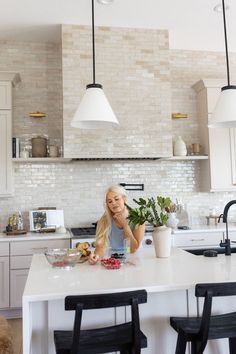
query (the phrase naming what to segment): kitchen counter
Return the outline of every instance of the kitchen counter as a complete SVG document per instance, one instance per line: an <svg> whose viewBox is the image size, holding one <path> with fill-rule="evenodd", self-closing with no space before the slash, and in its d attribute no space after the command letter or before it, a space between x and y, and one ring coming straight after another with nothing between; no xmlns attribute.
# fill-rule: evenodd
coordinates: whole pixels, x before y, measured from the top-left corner
<svg viewBox="0 0 236 354"><path fill-rule="evenodd" d="M144 249L140 251L139 255L133 256L128 264L122 266L120 270L109 271L99 264L92 266L87 263L79 264L72 269L68 270L54 268L49 265L44 255L34 255L24 293L23 298L28 301L42 301L57 298L63 298L68 294L68 290L72 294L86 294L127 291L143 288L150 292L158 292L191 288L198 282L236 281L236 256L235 254L230 257L223 255L213 258L209 258L201 256L196 256L177 248L173 248L170 258L156 258L154 248L148 250Z"/></svg>
<svg viewBox="0 0 236 354"><path fill-rule="evenodd" d="M0 242L4 242L9 241L9 242L20 241L24 241L28 240L29 241L33 240L50 239L59 238L57 239L71 238L71 234L69 230L65 233L52 232L48 233L43 233L27 232L27 234L10 236L0 232ZM204 232L210 232L208 233L219 231L225 231L225 224L221 223L220 224L207 226L208 225L199 225L191 227L191 229L187 230L181 230L177 229L172 231L173 234L185 234L195 232L199 233ZM229 231L232 230L236 231L236 225L229 225Z"/></svg>
<svg viewBox="0 0 236 354"><path fill-rule="evenodd" d="M200 233L205 232L209 232L209 233L213 232L220 231L224 232L226 229L226 224L224 223L220 223L216 225L197 225L191 226L191 228L187 230L176 229L171 232L174 234L182 234L192 232ZM236 225L234 224L229 224L228 227L229 232L232 231L236 231Z"/></svg>
<svg viewBox="0 0 236 354"><path fill-rule="evenodd" d="M7 235L4 233L0 233L0 242L7 242L22 241L26 241L39 240L46 239L48 240L58 238L56 239L61 239L70 238L71 236L68 230L66 233L51 232L49 233L43 233L27 232L27 234L19 235Z"/></svg>
<svg viewBox="0 0 236 354"><path fill-rule="evenodd" d="M53 329L72 327L72 319L64 310L64 299L66 295L79 294L108 293L141 289L146 289L148 293L148 302L141 313L141 324L143 317L148 335L149 346L144 352L153 353L154 348L161 348L154 353L166 354L174 351L176 336L169 327L169 315L191 315L196 312L194 289L196 283L207 282L223 282L236 281L236 255L232 253L230 257L223 255L213 258L208 258L201 256L195 256L177 248L173 248L170 257L166 259L155 258L154 248L141 250L139 254L131 256L129 264L124 265L118 270L108 270L99 264L92 266L86 263L78 265L71 270L55 269L49 265L44 255L34 255L23 297L23 322L24 344L24 354L36 354L44 352L54 353L52 334ZM34 317L40 313L41 325L37 320L37 325L34 329ZM48 342L44 341L43 327L49 332ZM38 343L34 342L34 337L38 338ZM157 323L154 327L154 317ZM160 333L157 332L160 325ZM53 320L56 315L57 321Z"/></svg>
<svg viewBox="0 0 236 354"><path fill-rule="evenodd" d="M126 291L143 288L150 292L162 291L178 289L189 287L193 285L193 279L199 276L199 271L193 278L190 271L186 274L182 272L183 267L194 270L201 263L197 257L177 248L172 248L172 253L170 258L164 259L156 258L154 248L146 250L142 249L138 255L132 255L129 263L122 266L119 270L109 271L99 264L92 266L86 262L78 265L72 269L68 270L54 268L49 265L44 255L34 255L24 292L23 299L29 301L43 301L56 298L64 298L68 293L68 289L71 294L85 294ZM51 280L56 279L56 281Z"/></svg>

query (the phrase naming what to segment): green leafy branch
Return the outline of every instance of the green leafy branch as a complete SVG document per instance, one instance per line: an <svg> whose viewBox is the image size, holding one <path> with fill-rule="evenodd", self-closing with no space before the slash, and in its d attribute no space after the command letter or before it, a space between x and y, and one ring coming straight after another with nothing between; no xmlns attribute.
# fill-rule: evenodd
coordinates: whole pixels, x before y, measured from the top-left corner
<svg viewBox="0 0 236 354"><path fill-rule="evenodd" d="M146 200L143 198L139 198L138 200L134 199L133 200L139 207L135 208L131 208L127 203L126 206L129 212L128 219L131 224L135 227L144 224L146 221L155 227L166 225L168 218L167 210L170 206L172 200L168 197L157 196L156 199L152 197Z"/></svg>

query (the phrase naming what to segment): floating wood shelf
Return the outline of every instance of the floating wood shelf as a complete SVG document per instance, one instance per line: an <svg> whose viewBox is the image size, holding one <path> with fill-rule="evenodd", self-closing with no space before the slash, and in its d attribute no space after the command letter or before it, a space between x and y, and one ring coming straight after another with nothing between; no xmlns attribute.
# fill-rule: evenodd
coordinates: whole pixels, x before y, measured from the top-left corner
<svg viewBox="0 0 236 354"><path fill-rule="evenodd" d="M12 158L12 161L15 162L27 162L31 163L33 162L52 163L61 162L61 163L65 162L69 162L72 160L69 158L65 158L61 157L55 158L46 157L44 158Z"/></svg>
<svg viewBox="0 0 236 354"><path fill-rule="evenodd" d="M183 156L161 157L137 157L139 158L129 157L125 158L125 157L104 158L100 157L82 158L62 158L64 157L52 158L48 157L42 158L13 158L12 161L18 163L22 162L24 163L28 162L30 163L34 162L43 163L55 163L59 162L61 163L73 161L114 161L118 160L131 161L140 161L147 160L166 161L191 160L207 160L209 156L203 155L190 155L188 156Z"/></svg>
<svg viewBox="0 0 236 354"><path fill-rule="evenodd" d="M174 156L169 158L169 160L207 160L208 158L208 156L206 155L190 155L186 156Z"/></svg>

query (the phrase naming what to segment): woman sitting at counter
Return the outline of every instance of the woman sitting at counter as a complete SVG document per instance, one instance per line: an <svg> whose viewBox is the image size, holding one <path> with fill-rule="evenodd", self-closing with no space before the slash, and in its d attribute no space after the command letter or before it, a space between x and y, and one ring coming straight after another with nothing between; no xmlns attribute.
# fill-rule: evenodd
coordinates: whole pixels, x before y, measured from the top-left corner
<svg viewBox="0 0 236 354"><path fill-rule="evenodd" d="M96 234L96 247L95 252L91 254L89 260L91 264L95 264L98 260L104 256L108 248L112 250L121 249L125 247L124 245L127 239L130 244L130 250L132 253L138 250L144 236L145 229L145 225L142 225L137 228L133 229L129 224L127 219L128 213L125 204L127 201L127 196L126 191L123 187L119 186L112 186L107 189L105 194L104 207L105 211L103 215L99 221L97 225Z"/></svg>

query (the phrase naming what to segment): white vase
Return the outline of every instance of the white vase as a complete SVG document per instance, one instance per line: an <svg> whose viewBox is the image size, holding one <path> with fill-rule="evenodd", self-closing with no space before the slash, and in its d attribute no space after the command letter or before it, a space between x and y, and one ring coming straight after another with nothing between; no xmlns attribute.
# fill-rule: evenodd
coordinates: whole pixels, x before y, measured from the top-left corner
<svg viewBox="0 0 236 354"><path fill-rule="evenodd" d="M161 258L166 258L170 256L171 246L171 228L165 226L162 226L154 228L153 234L152 234L154 246L155 247L156 257Z"/></svg>
<svg viewBox="0 0 236 354"><path fill-rule="evenodd" d="M173 152L174 156L186 156L187 154L187 148L185 142L183 141L181 136L178 136L177 140L175 141L174 146Z"/></svg>
<svg viewBox="0 0 236 354"><path fill-rule="evenodd" d="M176 216L176 213L174 212L170 212L172 213L168 213L168 217L167 226L173 229L176 229L178 224L179 220Z"/></svg>

